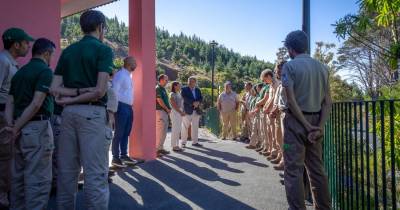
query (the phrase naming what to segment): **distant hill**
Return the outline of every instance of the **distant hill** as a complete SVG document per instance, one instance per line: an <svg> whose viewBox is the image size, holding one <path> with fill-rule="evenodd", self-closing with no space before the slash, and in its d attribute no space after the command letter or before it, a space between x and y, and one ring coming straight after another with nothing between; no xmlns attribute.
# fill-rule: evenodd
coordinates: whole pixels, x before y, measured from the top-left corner
<svg viewBox="0 0 400 210"><path fill-rule="evenodd" d="M210 75L212 55L212 50L211 45L195 35L189 36L182 33L178 35L174 34L170 34L167 30L156 28L156 34L157 40L156 44L157 60L157 73L165 73L172 78L169 79L185 81L187 77L194 74L199 76L204 80L203 85L210 86ZM272 63L263 61L251 56L243 56L222 45L220 45L215 48L216 57L215 61L216 79L217 84L220 84L227 80L229 80L236 84L236 89L240 91L243 87L243 82L257 79L261 71L266 68L274 68ZM108 28L105 43L111 47L114 51L116 58L122 58L128 55L128 29L126 25L119 21L117 17L112 18L107 18L107 24ZM80 30L79 21L79 14L62 19L61 27L62 48L80 39L82 35Z"/></svg>

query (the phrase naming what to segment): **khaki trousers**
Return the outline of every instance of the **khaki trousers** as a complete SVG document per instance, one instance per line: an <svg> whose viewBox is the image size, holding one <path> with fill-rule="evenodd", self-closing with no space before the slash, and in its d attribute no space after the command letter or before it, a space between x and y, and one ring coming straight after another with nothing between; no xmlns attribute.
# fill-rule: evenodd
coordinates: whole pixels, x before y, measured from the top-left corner
<svg viewBox="0 0 400 210"><path fill-rule="evenodd" d="M190 132L192 143L194 144L198 143L198 132L200 116L194 110L193 113L190 115L187 114L183 117L182 122L182 129L181 134L182 144L186 144L189 133L189 129L190 127Z"/></svg>
<svg viewBox="0 0 400 210"><path fill-rule="evenodd" d="M16 140L14 152L14 156L12 162L12 171L10 200L11 208L9 209L18 210L23 210L27 209L32 210L41 210L47 208L49 196L51 188L52 174L52 153L54 148L53 135L50 123L47 119L43 121L32 121L27 123L21 130L21 136Z"/></svg>
<svg viewBox="0 0 400 210"><path fill-rule="evenodd" d="M109 149L112 138L112 131L107 125L106 111L105 107L86 105L69 105L64 108L62 115L61 130L58 145L59 145L57 167L58 165L57 186L57 210L74 210L75 208L78 181L78 177L82 165L84 176L84 192L85 209L92 210L104 210L108 209L109 194L108 177L108 173Z"/></svg>
<svg viewBox="0 0 400 210"><path fill-rule="evenodd" d="M166 137L168 129L169 122L168 119L168 114L166 111L162 110L156 110L156 136L157 146L157 150L161 150L165 147L163 147Z"/></svg>
<svg viewBox="0 0 400 210"><path fill-rule="evenodd" d="M11 168L12 151L13 145L10 138L5 137L7 136L2 136L0 139L0 172L1 170L0 177L0 203L6 205L8 205L8 193L10 190ZM0 112L0 129L4 128L6 125L6 121L5 119L4 112Z"/></svg>
<svg viewBox="0 0 400 210"><path fill-rule="evenodd" d="M328 189L328 180L324 170L322 158L322 140L312 144L307 140L307 132L303 126L293 115L286 111L284 121L284 157L285 163L284 176L287 199L291 210L306 209L304 201L305 198L303 178L304 166L305 166L310 182L313 196L315 209L320 210L326 210L331 209L330 195ZM305 115L307 121L313 125L317 125L319 121L319 115Z"/></svg>
<svg viewBox="0 0 400 210"><path fill-rule="evenodd" d="M248 111L242 111L241 113L242 117L241 118L242 122L241 127L242 131L241 132L241 137L246 138L250 138L251 136L251 131L252 125L250 117L248 113Z"/></svg>
<svg viewBox="0 0 400 210"><path fill-rule="evenodd" d="M261 144L264 149L269 149L270 146L269 141L269 136L270 138L268 131L268 118L266 114L264 114L261 110L260 115L260 136Z"/></svg>
<svg viewBox="0 0 400 210"><path fill-rule="evenodd" d="M260 142L260 115L261 114L257 113L252 118L252 130L250 138L250 143L248 143L252 146L257 146Z"/></svg>
<svg viewBox="0 0 400 210"><path fill-rule="evenodd" d="M182 128L182 118L181 114L174 110L173 110L170 115L171 121L171 127L172 125L171 132L171 147L178 147L179 145L179 140Z"/></svg>
<svg viewBox="0 0 400 210"><path fill-rule="evenodd" d="M222 138L227 138L229 134L229 131L231 131L233 139L237 137L236 124L237 118L236 111L231 111L229 112L221 112L222 126Z"/></svg>

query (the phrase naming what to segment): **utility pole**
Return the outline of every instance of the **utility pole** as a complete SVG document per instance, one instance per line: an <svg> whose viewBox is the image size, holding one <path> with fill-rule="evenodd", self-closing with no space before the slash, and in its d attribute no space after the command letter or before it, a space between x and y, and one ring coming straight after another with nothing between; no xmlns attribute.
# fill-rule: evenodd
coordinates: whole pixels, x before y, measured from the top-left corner
<svg viewBox="0 0 400 210"><path fill-rule="evenodd" d="M212 61L211 66L212 64L212 79L211 77L212 83L211 92L212 102L212 106L214 106L214 76L215 60L215 48L218 44L214 39L210 44L212 47Z"/></svg>

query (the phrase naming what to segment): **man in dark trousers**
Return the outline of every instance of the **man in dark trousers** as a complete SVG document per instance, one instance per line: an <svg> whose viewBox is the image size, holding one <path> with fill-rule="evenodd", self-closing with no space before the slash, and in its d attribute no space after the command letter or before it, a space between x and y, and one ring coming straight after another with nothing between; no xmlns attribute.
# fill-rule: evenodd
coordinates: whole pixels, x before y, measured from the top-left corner
<svg viewBox="0 0 400 210"><path fill-rule="evenodd" d="M203 99L200 89L195 85L197 85L197 81L195 77L190 77L188 80L188 86L183 88L182 89L181 94L183 98L184 102L184 111L186 115L183 118L183 122L181 134L182 136L182 146L185 147L187 142L188 134L188 129L191 125L191 134L192 146L202 147L202 145L198 143L198 130L201 113L200 105Z"/></svg>
<svg viewBox="0 0 400 210"><path fill-rule="evenodd" d="M322 142L323 128L329 115L331 107L331 100L327 67L318 61L310 57L306 52L308 44L308 36L302 31L293 31L286 36L285 43L286 47L292 60L283 65L282 84L287 96L287 102L288 108L285 112L284 125L284 158L285 162L284 171L285 187L290 210L306 209L304 199L304 191L303 174L305 166L310 181L315 210L326 210L331 209L330 195L328 189L328 180L324 170L322 156Z"/></svg>

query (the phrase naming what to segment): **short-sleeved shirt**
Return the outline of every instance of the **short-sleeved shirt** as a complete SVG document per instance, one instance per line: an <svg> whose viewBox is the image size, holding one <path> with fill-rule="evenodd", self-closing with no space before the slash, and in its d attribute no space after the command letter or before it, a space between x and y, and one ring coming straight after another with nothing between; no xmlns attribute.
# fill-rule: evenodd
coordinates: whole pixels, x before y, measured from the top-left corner
<svg viewBox="0 0 400 210"><path fill-rule="evenodd" d="M270 85L268 84L264 84L264 85L260 92L258 97L257 102L263 99L265 95L265 94L269 93Z"/></svg>
<svg viewBox="0 0 400 210"><path fill-rule="evenodd" d="M219 97L219 101L221 105L221 112L223 112L223 113L235 111L237 102L238 102L237 94L234 92L233 91L228 94L225 91L221 93Z"/></svg>
<svg viewBox="0 0 400 210"><path fill-rule="evenodd" d="M173 99L178 107L180 111L183 111L183 99L180 93L176 93L172 92L170 94L170 99Z"/></svg>
<svg viewBox="0 0 400 210"><path fill-rule="evenodd" d="M163 87L159 85L157 85L156 88L156 98L161 98L164 103L167 107L167 108L171 109L171 105L170 105L166 89ZM156 110L164 110L158 102L157 100L156 103Z"/></svg>
<svg viewBox="0 0 400 210"><path fill-rule="evenodd" d="M66 88L83 88L96 87L99 72L103 72L111 74L113 67L113 54L112 49L104 44L98 39L89 35L85 35L81 40L71 45L64 50L58 62L55 72L55 75L63 76L63 83ZM107 102L107 97L106 95L98 101L101 101L105 106Z"/></svg>
<svg viewBox="0 0 400 210"><path fill-rule="evenodd" d="M249 110L254 110L257 98L257 96L252 96L252 95L248 98L250 98L249 101Z"/></svg>
<svg viewBox="0 0 400 210"><path fill-rule="evenodd" d="M14 100L14 111L13 115L14 119L16 119L21 116L23 112L29 105L32 101L34 97L36 91L42 92L47 94L47 95L42 105L36 115L44 115L49 117L53 114L54 108L54 101L52 96L48 94L49 92L49 88L51 84L53 76L53 72L44 61L38 58L32 58L30 62L24 66L16 73L12 79L11 84L10 92L9 94L13 96Z"/></svg>
<svg viewBox="0 0 400 210"><path fill-rule="evenodd" d="M13 76L14 76L18 69L18 64L16 61L7 50L4 50L0 52L0 104L4 104L6 103L11 84L11 80Z"/></svg>
<svg viewBox="0 0 400 210"><path fill-rule="evenodd" d="M328 71L327 67L318 61L312 58L306 54L300 54L290 61L283 66L282 77L282 85L286 88L290 88L293 90L296 101L302 111L307 112L319 112L321 109L321 105L324 99L326 92L328 88Z"/></svg>

